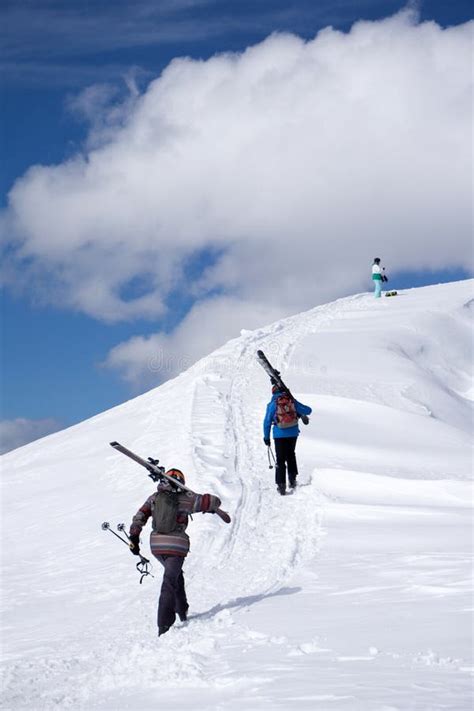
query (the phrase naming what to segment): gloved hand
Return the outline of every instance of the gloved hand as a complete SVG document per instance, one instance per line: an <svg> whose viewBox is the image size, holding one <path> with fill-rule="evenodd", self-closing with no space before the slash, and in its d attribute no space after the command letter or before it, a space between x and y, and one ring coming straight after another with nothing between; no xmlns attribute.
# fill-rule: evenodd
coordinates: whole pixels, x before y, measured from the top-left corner
<svg viewBox="0 0 474 711"><path fill-rule="evenodd" d="M222 502L219 497L207 493L202 496L203 504L204 508L203 513L215 513L218 508L220 508Z"/></svg>
<svg viewBox="0 0 474 711"><path fill-rule="evenodd" d="M140 555L139 540L139 536L137 535L132 535L131 537L130 535L130 540L129 547L133 555Z"/></svg>
<svg viewBox="0 0 474 711"><path fill-rule="evenodd" d="M264 440L263 438L264 443L267 447L270 446L271 443L269 438L265 438L264 436Z"/></svg>
<svg viewBox="0 0 474 711"><path fill-rule="evenodd" d="M211 495L211 505L210 510L213 514L219 508L220 508L222 502L221 502L220 498L214 495Z"/></svg>

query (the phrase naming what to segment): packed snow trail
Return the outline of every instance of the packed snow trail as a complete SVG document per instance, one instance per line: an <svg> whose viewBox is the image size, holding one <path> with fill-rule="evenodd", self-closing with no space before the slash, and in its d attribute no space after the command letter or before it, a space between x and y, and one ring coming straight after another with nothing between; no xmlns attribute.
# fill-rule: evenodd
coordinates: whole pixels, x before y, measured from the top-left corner
<svg viewBox="0 0 474 711"><path fill-rule="evenodd" d="M241 335L169 383L121 406L3 457L4 673L5 709L127 709L164 707L214 709L333 709L469 709L469 561L472 400L472 281L408 291L393 299L374 303L372 295L356 295ZM143 456L159 457L162 464L184 469L189 487L218 494L233 518L228 527L214 516L197 516L190 525L191 551L184 567L192 617L157 641L155 618L161 571L156 562L154 577L139 586L132 556L99 527L102 521L127 522L155 487L141 468L110 449L108 443L116 439ZM277 366L297 398L312 406L314 414L298 441L299 487L293 496L277 496L262 439L262 419L270 394L269 379L255 360L256 349L262 349ZM380 621L390 612L397 630L392 647ZM419 640L414 637L410 615L421 621L428 613L441 622L420 623ZM142 552L147 556L149 525L142 535ZM450 649L448 654L428 646L439 643Z"/></svg>

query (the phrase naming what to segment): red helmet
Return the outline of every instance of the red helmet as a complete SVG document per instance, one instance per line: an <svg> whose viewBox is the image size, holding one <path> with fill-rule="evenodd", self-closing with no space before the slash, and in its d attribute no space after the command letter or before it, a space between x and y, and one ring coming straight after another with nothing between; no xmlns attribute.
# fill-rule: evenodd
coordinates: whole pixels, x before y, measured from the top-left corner
<svg viewBox="0 0 474 711"><path fill-rule="evenodd" d="M185 483L185 479L184 475L181 470L174 468L172 468L167 471L166 470L166 475L177 480L182 484L184 485Z"/></svg>

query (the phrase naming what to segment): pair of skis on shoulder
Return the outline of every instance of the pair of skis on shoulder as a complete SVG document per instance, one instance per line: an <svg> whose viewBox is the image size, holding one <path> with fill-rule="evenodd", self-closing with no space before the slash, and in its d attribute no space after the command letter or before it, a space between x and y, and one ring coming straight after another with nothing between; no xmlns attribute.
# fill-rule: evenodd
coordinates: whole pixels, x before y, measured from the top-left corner
<svg viewBox="0 0 474 711"><path fill-rule="evenodd" d="M257 350L257 358L260 364L270 377L272 384L276 385L282 392L285 392L293 401L295 399L291 392L282 379L279 371L274 368L269 361L262 350ZM309 418L305 415L298 415L306 426L309 422Z"/></svg>
<svg viewBox="0 0 474 711"><path fill-rule="evenodd" d="M194 494L190 489L176 479L167 475L164 467L159 466L159 460L149 458L146 460L141 457L118 442L115 441L110 443L113 448L128 457L148 470L150 478L155 482L160 481L166 481L174 487L184 492ZM231 519L228 513L219 508L215 512L225 523L230 523Z"/></svg>

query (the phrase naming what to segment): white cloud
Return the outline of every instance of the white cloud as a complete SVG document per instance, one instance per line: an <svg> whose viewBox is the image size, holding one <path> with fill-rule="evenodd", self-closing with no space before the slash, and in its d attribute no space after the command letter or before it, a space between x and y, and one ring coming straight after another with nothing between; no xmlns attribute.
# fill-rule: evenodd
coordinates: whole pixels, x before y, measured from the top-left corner
<svg viewBox="0 0 474 711"><path fill-rule="evenodd" d="M240 54L222 54L205 61L178 59L120 114L119 126L108 120L110 108L100 91L82 96L82 107L94 125L94 147L57 166L31 168L13 187L3 219L4 236L9 246L6 281L25 284L45 299L108 321L165 315L175 295L200 301L205 314L217 308L209 296L219 292L232 305L233 330L246 325L247 304L258 304L264 313L289 313L356 290L370 289L369 266L377 253L389 269L471 268L471 101L472 93L471 48L473 22L444 30L432 22L419 24L410 10L383 21L356 23L347 35L327 27L308 43L293 35L276 35ZM143 364L158 347L186 354L190 343L198 355L230 335L226 318L218 319L221 337L209 340L206 331L192 324L197 305L176 333L122 343L109 355L108 364L124 369L129 380L136 380ZM189 269L195 257L213 253L206 269ZM97 125L108 127L102 136Z"/></svg>
<svg viewBox="0 0 474 711"><path fill-rule="evenodd" d="M284 316L286 312L282 309L269 307L256 303L243 302L226 297L219 297L195 305L175 330L169 334L159 333L148 337L136 336L114 347L109 353L104 365L109 368L117 370L135 389L150 387L177 375L201 357L213 351L224 342L239 335L242 328L252 330Z"/></svg>
<svg viewBox="0 0 474 711"><path fill-rule="evenodd" d="M89 134L87 140L87 149L91 151L102 144L114 139L115 133L124 126L132 116L139 93L137 78L144 74L137 66L123 74L123 87L106 82L93 84L75 95L70 95L66 100L66 109L74 116L90 125Z"/></svg>
<svg viewBox="0 0 474 711"><path fill-rule="evenodd" d="M36 420L21 418L10 420L4 420L0 421L0 455L9 451L52 433L62 428L61 424L52 418Z"/></svg>

